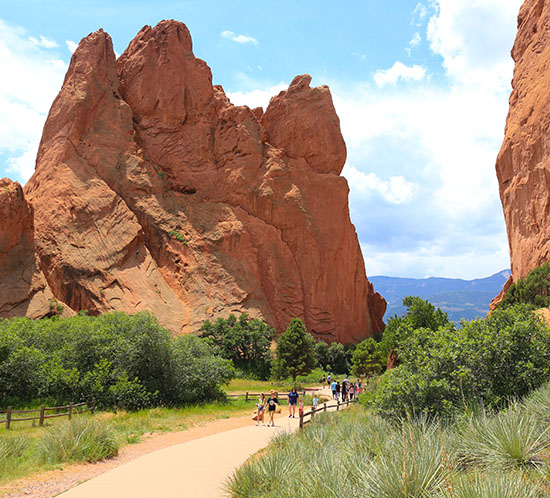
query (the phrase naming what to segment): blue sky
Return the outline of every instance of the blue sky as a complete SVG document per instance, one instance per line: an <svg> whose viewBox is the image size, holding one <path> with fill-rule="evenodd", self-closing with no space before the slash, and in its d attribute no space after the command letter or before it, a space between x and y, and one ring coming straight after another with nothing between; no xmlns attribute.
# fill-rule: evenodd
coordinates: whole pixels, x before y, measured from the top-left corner
<svg viewBox="0 0 550 498"><path fill-rule="evenodd" d="M142 26L171 18L185 22L192 34L195 54L208 62L215 84L222 84L234 104L267 105L270 97L287 86L296 74L310 73L315 85L329 84L349 151L344 173L350 183L350 210L366 260L367 274L409 277L442 276L468 278L487 276L509 266L508 246L493 165L503 137L513 66L510 55L521 0L349 0L342 2L320 1L155 1L80 2L20 0L3 4L0 14L0 62L3 74L0 84L0 177L6 176L24 183L32 173L41 130L51 104L60 87L76 42L101 27L112 36L116 52L121 53Z"/></svg>

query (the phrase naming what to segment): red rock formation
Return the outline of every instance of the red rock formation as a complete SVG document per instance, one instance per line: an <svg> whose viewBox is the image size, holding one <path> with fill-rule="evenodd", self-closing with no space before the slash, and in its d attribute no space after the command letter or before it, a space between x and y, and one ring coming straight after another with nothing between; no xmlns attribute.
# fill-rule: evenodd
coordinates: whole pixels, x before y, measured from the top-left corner
<svg viewBox="0 0 550 498"><path fill-rule="evenodd" d="M550 224L548 220L550 209L550 116L550 32L550 3L540 0L526 0L521 8L518 19L518 33L512 52L515 68L504 142L498 156L496 167L507 228L511 257L511 266L514 282L528 274L530 270L550 259ZM492 304L492 310L500 301L498 296Z"/></svg>
<svg viewBox="0 0 550 498"><path fill-rule="evenodd" d="M35 172L24 191L35 212L35 239L41 267L54 295L75 310L86 309L93 312L151 310L165 326L178 333L197 330L205 319L243 311L262 317L282 331L293 317L303 317L309 330L324 340L357 341L383 329L384 302L366 278L363 259L348 210L348 184L340 174L347 154L328 87L310 88L310 76L297 76L286 91L273 98L265 113L229 103L221 87L213 85L208 65L193 55L190 35L184 24L165 20L153 28L144 27L116 62L109 35L100 30L84 39L74 54L61 92L55 100L45 126Z"/></svg>
<svg viewBox="0 0 550 498"><path fill-rule="evenodd" d="M43 274L40 269L35 251L34 239L33 216L32 209L24 199L22 188L19 184L6 179L0 179L0 237L0 316L4 317L27 316L31 318L37 318L58 313L58 305L63 306L57 302L47 285Z"/></svg>

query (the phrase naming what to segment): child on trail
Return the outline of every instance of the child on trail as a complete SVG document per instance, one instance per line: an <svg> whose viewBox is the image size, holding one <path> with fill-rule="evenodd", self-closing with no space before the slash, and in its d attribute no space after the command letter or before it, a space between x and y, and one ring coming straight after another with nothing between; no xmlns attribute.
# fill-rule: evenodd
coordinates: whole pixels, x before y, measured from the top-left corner
<svg viewBox="0 0 550 498"><path fill-rule="evenodd" d="M331 387L333 399L337 399L336 391L337 387L337 382L336 380L332 382Z"/></svg>
<svg viewBox="0 0 550 498"><path fill-rule="evenodd" d="M289 417L295 418L296 406L299 396L295 387L294 386L288 395L289 415Z"/></svg>
<svg viewBox="0 0 550 498"><path fill-rule="evenodd" d="M317 393L315 393L312 402L312 406L314 410L317 410L319 402L319 399Z"/></svg>
<svg viewBox="0 0 550 498"><path fill-rule="evenodd" d="M264 393L261 393L257 403L256 402L257 410L257 418L256 425L258 426L261 420L263 426L264 424L265 426L264 420L266 401Z"/></svg>
<svg viewBox="0 0 550 498"><path fill-rule="evenodd" d="M277 400L275 397L274 393L272 393L267 403L268 405L268 411L269 415L268 428L270 425L274 428L274 416L276 409L278 405Z"/></svg>
<svg viewBox="0 0 550 498"><path fill-rule="evenodd" d="M299 417L301 417L303 413L303 400L300 398L298 402Z"/></svg>
<svg viewBox="0 0 550 498"><path fill-rule="evenodd" d="M322 387L324 390L326 382L326 378L324 374L323 373L322 380Z"/></svg>
<svg viewBox="0 0 550 498"><path fill-rule="evenodd" d="M336 385L335 389L336 393L336 400L338 401L340 399L340 395L341 387L339 381L336 381Z"/></svg>
<svg viewBox="0 0 550 498"><path fill-rule="evenodd" d="M354 397L355 392L355 388L353 383L350 383L349 385L348 394L349 392L349 397L350 401L352 401Z"/></svg>

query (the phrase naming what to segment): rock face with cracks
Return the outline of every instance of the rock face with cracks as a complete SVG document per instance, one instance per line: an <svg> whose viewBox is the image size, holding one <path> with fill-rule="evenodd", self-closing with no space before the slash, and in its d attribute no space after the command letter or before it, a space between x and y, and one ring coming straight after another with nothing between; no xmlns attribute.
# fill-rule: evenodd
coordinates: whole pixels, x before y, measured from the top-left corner
<svg viewBox="0 0 550 498"><path fill-rule="evenodd" d="M550 208L550 94L548 90L550 86L550 4L543 0L526 0L520 10L518 21L518 31L512 53L515 64L509 113L507 118L504 142L498 156L496 167L508 235L511 258L512 277L507 286L525 276L533 269L550 259L550 224L548 220ZM503 297L503 292L491 304L493 310Z"/></svg>
<svg viewBox="0 0 550 498"><path fill-rule="evenodd" d="M25 187L25 199L19 186L9 183L10 199L4 202L0 189L0 209L18 209L19 220L10 222L21 229L7 240L8 254L18 243L23 248L15 253L29 255L29 272L37 278L33 292L53 297L74 311L85 309L94 314L115 310L131 312L148 310L176 334L197 331L204 320L241 312L263 318L281 332L293 317L302 317L312 334L327 341L355 342L382 330L385 303L366 278L363 259L348 209L348 184L340 174L345 161L346 150L328 87L311 88L309 75L295 77L289 88L272 99L266 111L231 104L221 87L213 86L210 68L193 54L190 34L184 24L165 20L153 28L145 26L116 61L110 37L101 30L83 39L74 54L62 88L53 104L43 132L34 175Z"/></svg>

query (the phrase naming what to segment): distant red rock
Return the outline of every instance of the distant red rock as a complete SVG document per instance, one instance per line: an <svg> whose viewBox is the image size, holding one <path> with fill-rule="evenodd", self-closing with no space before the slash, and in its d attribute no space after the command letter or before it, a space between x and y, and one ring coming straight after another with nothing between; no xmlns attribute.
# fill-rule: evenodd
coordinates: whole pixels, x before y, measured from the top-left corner
<svg viewBox="0 0 550 498"><path fill-rule="evenodd" d="M550 259L550 224L548 220L550 209L550 111L550 32L547 28L550 24L550 3L540 0L526 0L521 8L518 19L518 31L512 53L515 64L509 113L507 118L504 141L497 160L496 168L509 241L513 281L526 276L531 270ZM492 310L502 298L502 294L492 302Z"/></svg>
<svg viewBox="0 0 550 498"><path fill-rule="evenodd" d="M347 181L339 175L346 159L346 150L328 87L310 88L310 75L296 77L288 89L272 99L266 111L231 104L220 86L213 86L209 66L193 55L191 38L185 24L165 20L153 28L145 26L116 61L109 35L100 30L83 39L74 54L62 88L54 102L45 126L34 173L19 201L21 224L30 256L36 254L39 267L54 297L74 311L87 309L92 315L117 309L131 313L147 309L176 334L196 331L205 319L243 312L265 319L282 332L293 317L303 317L310 332L327 341L356 342L384 329L382 319L386 304L367 279L359 243L349 217ZM0 190L0 211L16 201L4 201ZM34 230L25 207L34 209Z"/></svg>

